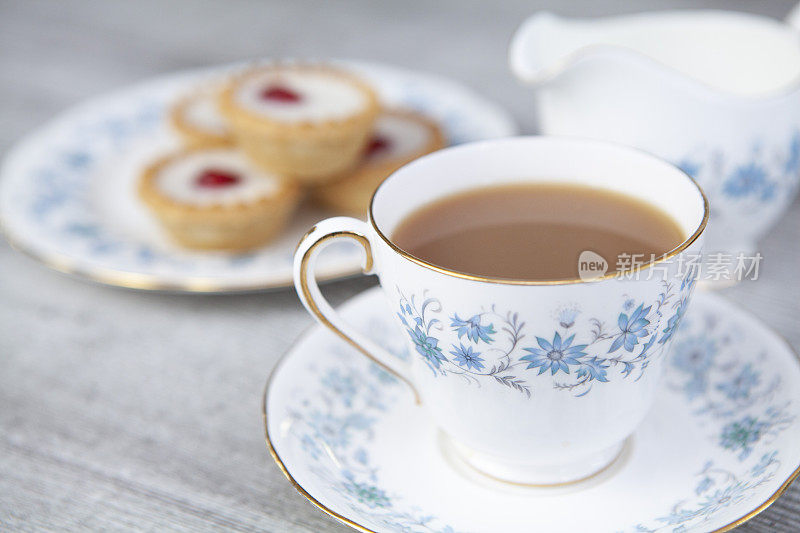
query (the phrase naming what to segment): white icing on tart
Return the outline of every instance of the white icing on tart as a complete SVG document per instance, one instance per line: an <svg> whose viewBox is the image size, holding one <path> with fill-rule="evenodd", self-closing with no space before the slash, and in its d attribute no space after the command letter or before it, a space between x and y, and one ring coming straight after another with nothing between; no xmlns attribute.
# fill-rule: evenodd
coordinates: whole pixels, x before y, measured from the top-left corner
<svg viewBox="0 0 800 533"><path fill-rule="evenodd" d="M183 119L189 124L200 130L204 130L217 135L228 135L229 129L218 109L216 95L211 91L202 91L189 97L182 108Z"/></svg>
<svg viewBox="0 0 800 533"><path fill-rule="evenodd" d="M235 94L235 98L239 105L248 110L265 116L271 119L290 123L299 122L319 122L330 120L343 119L363 111L367 108L369 101L363 89L345 77L324 70L295 68L276 68L244 79ZM269 90L278 96L269 97Z"/></svg>
<svg viewBox="0 0 800 533"><path fill-rule="evenodd" d="M228 205L252 202L276 194L280 188L278 178L252 168L238 151L225 148L191 152L170 162L160 169L156 178L156 187L165 196L178 202L203 207L214 205Z"/></svg>
<svg viewBox="0 0 800 533"><path fill-rule="evenodd" d="M378 163L390 159L406 158L422 151L431 143L433 135L429 127L423 122L410 115L387 113L378 116L372 137L368 145L366 158L368 163Z"/></svg>

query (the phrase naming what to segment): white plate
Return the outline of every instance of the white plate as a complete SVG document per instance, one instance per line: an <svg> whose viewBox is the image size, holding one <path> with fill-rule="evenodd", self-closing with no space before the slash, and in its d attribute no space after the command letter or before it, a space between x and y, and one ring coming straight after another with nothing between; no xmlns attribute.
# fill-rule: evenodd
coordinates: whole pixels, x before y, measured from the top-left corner
<svg viewBox="0 0 800 533"><path fill-rule="evenodd" d="M307 207L300 211L282 239L258 251L244 255L187 252L169 243L154 219L138 201L134 185L142 165L151 158L178 145L178 139L165 123L165 113L171 101L199 82L222 74L242 65L229 66L164 77L88 102L68 112L18 144L5 159L0 180L0 221L11 244L56 269L104 283L132 288L195 292L224 292L260 290L291 285L292 254L297 241L318 220L332 214ZM506 112L459 84L435 76L381 65L342 61L375 85L385 103L421 110L437 119L443 126L451 144L516 134L517 128ZM359 271L360 251L346 243L337 243L320 260L320 275L324 278L342 277Z"/></svg>
<svg viewBox="0 0 800 533"><path fill-rule="evenodd" d="M361 531L446 532L571 532L578 531L671 532L724 530L750 519L774 501L800 472L800 364L787 344L752 316L710 293L697 293L678 333L655 405L620 456L608 469L590 479L561 487L533 488L491 480L453 459L444 440L406 387L321 326L316 326L278 363L265 392L266 439L275 460L296 488L324 512ZM409 352L380 290L376 288L350 301L343 309L344 317L400 357L419 356Z"/></svg>

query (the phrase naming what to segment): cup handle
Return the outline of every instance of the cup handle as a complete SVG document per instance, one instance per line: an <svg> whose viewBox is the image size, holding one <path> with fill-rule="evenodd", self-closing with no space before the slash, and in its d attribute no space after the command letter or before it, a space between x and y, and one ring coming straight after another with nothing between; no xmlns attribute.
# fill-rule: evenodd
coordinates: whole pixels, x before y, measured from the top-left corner
<svg viewBox="0 0 800 533"><path fill-rule="evenodd" d="M344 322L323 296L317 283L314 266L319 253L335 240L342 238L353 240L364 249L364 259L361 270L366 275L375 273L371 245L367 235L369 229L363 221L348 217L334 217L319 222L302 238L295 252L293 272L296 291L305 308L321 323L382 368L409 386L414 395L416 403L420 404L420 397L416 388L410 378L410 365L402 361Z"/></svg>

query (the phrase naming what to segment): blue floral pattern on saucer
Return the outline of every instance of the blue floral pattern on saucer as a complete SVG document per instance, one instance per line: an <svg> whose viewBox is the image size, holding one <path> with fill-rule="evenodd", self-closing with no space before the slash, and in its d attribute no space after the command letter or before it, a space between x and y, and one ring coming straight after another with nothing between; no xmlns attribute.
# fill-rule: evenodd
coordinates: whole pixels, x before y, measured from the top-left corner
<svg viewBox="0 0 800 533"><path fill-rule="evenodd" d="M404 385L319 327L281 362L265 395L268 438L287 474L327 511L366 530L408 532L529 531L532 526L550 531L597 530L636 532L679 532L715 530L751 515L797 472L800 462L798 415L800 411L800 365L784 343L756 321L714 295L697 294L677 333L662 389L652 413L634 436L631 454L607 477L566 490L501 487L468 477L440 455L432 424L414 404ZM389 316L378 313L384 295L374 290L345 307L343 315L400 358L440 356L433 342L419 334L422 352L410 353ZM457 367L481 370L478 353L498 338L503 326L493 320L452 313L441 326L453 328L462 342L441 352ZM583 345L559 333L561 350L570 350L574 359L585 360ZM626 310L625 328L650 313L636 301ZM553 315L564 325L579 323L580 313L566 307ZM560 345L553 334L536 343L537 356ZM542 376L563 375L560 364L553 375L551 361Z"/></svg>

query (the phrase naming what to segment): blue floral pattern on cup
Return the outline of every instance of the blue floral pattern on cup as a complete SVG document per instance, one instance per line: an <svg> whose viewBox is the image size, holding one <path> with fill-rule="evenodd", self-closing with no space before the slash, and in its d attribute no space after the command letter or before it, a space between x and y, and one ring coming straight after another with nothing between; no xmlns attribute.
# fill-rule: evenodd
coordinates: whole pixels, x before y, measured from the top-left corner
<svg viewBox="0 0 800 533"><path fill-rule="evenodd" d="M570 392L579 397L588 394L594 384L612 382L615 375L636 380L642 378L651 358L659 354L680 323L695 284L694 271L690 271L679 281L663 282L663 288L656 301L647 303L628 300L621 303L615 325L610 326L596 317L582 318L579 307L567 306L555 311L556 323L552 332L530 332L525 320L514 311L502 311L490 304L476 312L464 313L460 310L445 312L442 302L425 291L421 298L406 295L398 288L399 310L397 314L418 355L436 376L459 376L469 383L480 384L490 382L516 390L530 398L533 393L533 387L543 385ZM442 341L446 329L457 336L457 342L445 346Z"/></svg>

